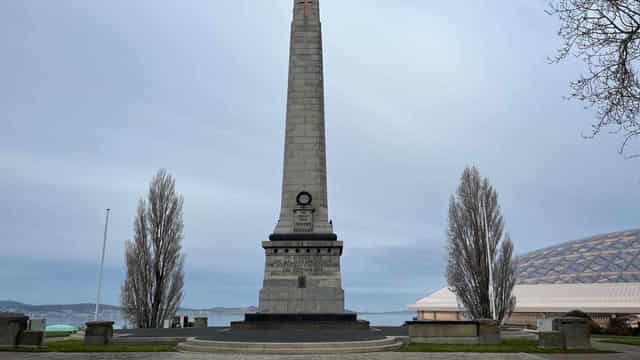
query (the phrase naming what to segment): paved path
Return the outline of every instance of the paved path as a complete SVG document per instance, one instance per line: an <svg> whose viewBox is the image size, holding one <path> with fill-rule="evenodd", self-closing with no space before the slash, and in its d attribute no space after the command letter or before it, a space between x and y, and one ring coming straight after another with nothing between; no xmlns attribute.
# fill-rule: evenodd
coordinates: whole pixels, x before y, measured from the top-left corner
<svg viewBox="0 0 640 360"><path fill-rule="evenodd" d="M18 353L0 352L0 360L103 360L123 360L127 359L138 360L281 360L308 360L404 360L487 360L640 360L640 347L615 344L599 343L594 344L601 349L621 352L617 354L558 354L554 355L548 354L495 354L461 353L402 353L396 352L361 354L315 355L257 355L223 354L168 353L87 353L83 354L63 353Z"/></svg>
<svg viewBox="0 0 640 360"><path fill-rule="evenodd" d="M592 341L593 346L599 349L619 352L616 354L557 354L552 355L542 354L536 355L540 358L554 360L640 360L640 346L633 346L618 344L614 344Z"/></svg>
<svg viewBox="0 0 640 360"><path fill-rule="evenodd" d="M39 360L43 359L60 360L123 360L127 359L136 360L274 360L278 359L293 360L343 360L462 360L538 360L542 358L532 357L525 354L486 354L422 353L398 353L394 352L386 353L356 354L322 355L250 355L218 354L159 353L134 354L130 353L92 354L71 354L49 353L34 354L24 353L0 353L0 360Z"/></svg>

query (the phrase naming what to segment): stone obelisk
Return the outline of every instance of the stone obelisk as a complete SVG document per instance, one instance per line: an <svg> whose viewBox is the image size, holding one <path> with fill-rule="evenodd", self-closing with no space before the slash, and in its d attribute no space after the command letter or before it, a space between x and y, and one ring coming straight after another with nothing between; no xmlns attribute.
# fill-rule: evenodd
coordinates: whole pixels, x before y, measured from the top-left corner
<svg viewBox="0 0 640 360"><path fill-rule="evenodd" d="M260 292L259 313L266 314L344 314L344 293L341 282L340 262L343 246L342 242L338 241L328 216L324 105L323 58L319 0L294 0L294 10L291 34L285 145L281 208L279 219L274 231L263 245L266 255L263 287Z"/></svg>

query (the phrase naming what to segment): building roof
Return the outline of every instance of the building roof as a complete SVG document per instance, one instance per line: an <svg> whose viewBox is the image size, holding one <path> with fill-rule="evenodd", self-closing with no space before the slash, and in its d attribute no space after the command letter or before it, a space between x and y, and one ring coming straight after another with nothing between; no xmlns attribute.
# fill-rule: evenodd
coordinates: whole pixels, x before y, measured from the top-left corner
<svg viewBox="0 0 640 360"><path fill-rule="evenodd" d="M549 284L527 285L516 285L513 292L516 297L516 312L566 312L577 309L592 313L640 313L640 282L636 283L572 284ZM447 288L443 288L409 306L417 310L430 311L461 311L462 309L458 304L455 295Z"/></svg>
<svg viewBox="0 0 640 360"><path fill-rule="evenodd" d="M517 312L566 312L577 309L587 312L626 313L640 313L640 229L636 229L598 235L537 250L518 257L518 283L514 289ZM429 311L456 311L461 310L453 293L446 287L418 301L409 307Z"/></svg>
<svg viewBox="0 0 640 360"><path fill-rule="evenodd" d="M597 283L613 283L640 282L640 229L624 231L599 235L537 250L518 257L518 284Z"/></svg>

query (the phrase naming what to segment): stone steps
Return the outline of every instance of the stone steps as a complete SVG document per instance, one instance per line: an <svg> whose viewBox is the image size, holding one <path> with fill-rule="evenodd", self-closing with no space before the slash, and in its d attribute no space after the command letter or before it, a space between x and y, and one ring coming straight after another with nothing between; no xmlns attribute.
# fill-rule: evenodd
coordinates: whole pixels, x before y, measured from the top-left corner
<svg viewBox="0 0 640 360"><path fill-rule="evenodd" d="M112 340L112 344L119 345L175 345L179 343L186 342L188 339L185 337L114 337Z"/></svg>
<svg viewBox="0 0 640 360"><path fill-rule="evenodd" d="M344 342L306 343L262 343L240 342L213 341L194 339L190 339L186 342L178 344L178 350L184 352L228 353L279 354L328 354L351 353L361 353L391 351L397 350L404 344L401 340L394 337L385 337L387 338L376 340Z"/></svg>

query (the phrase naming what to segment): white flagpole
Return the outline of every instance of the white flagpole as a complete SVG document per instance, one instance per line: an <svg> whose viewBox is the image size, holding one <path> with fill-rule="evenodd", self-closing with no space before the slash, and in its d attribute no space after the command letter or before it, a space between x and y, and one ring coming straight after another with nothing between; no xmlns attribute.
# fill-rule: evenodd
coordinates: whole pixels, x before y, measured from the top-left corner
<svg viewBox="0 0 640 360"><path fill-rule="evenodd" d="M495 306L495 301L493 291L493 271L492 266L490 246L489 231L489 226L485 207L481 196L479 202L482 215L485 233L485 241L487 256L487 261L489 276L488 292L489 296L489 303L492 320L496 320L497 316Z"/></svg>
<svg viewBox="0 0 640 360"><path fill-rule="evenodd" d="M98 321L99 303L100 305L101 289L102 285L103 269L107 237L107 233L110 209L106 208L106 215L104 231L103 243L102 250L100 267L98 281L97 297L94 321Z"/></svg>

